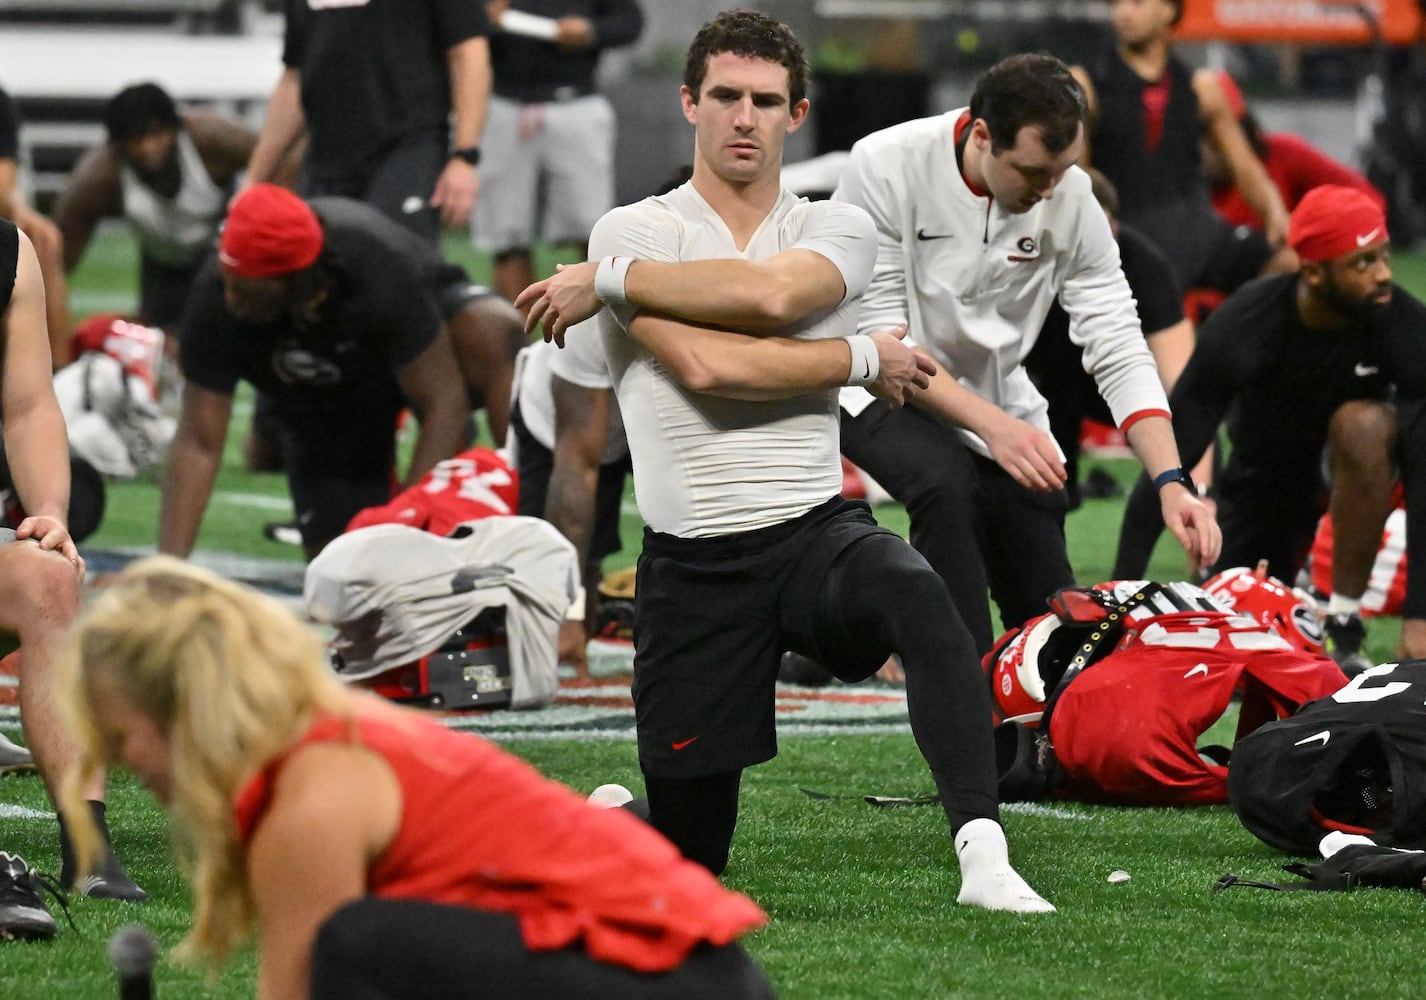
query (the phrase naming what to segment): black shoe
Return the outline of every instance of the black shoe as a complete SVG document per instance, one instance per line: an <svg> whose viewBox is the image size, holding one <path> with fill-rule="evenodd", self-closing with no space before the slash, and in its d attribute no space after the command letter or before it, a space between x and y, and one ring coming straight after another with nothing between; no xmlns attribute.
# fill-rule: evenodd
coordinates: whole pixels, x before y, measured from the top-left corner
<svg viewBox="0 0 1426 1000"><path fill-rule="evenodd" d="M1080 491L1085 498L1094 499L1105 499L1121 497L1124 493L1123 487L1112 475L1102 468L1096 466L1088 473L1080 487Z"/></svg>
<svg viewBox="0 0 1426 1000"><path fill-rule="evenodd" d="M1325 618L1323 624L1326 651L1350 679L1375 665L1361 651L1365 636L1365 628L1360 614L1332 614Z"/></svg>
<svg viewBox="0 0 1426 1000"><path fill-rule="evenodd" d="M20 856L0 851L0 940L39 940L54 937L58 927L42 896L41 891L48 892L63 904L63 896L51 878L31 870Z"/></svg>
<svg viewBox="0 0 1426 1000"><path fill-rule="evenodd" d="M110 852L101 871L84 877L75 884L66 887L72 892L82 897L112 899L137 902L143 902L149 898L149 894L135 883L115 856Z"/></svg>

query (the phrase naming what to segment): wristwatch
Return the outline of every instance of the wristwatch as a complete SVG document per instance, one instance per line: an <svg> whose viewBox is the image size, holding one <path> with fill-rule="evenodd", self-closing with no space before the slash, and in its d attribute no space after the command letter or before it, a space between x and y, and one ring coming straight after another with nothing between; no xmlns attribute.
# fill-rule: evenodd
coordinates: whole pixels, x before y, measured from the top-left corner
<svg viewBox="0 0 1426 1000"><path fill-rule="evenodd" d="M449 153L449 159L460 159L473 166L478 165L481 157L481 150L479 146L469 146L451 149Z"/></svg>
<svg viewBox="0 0 1426 1000"><path fill-rule="evenodd" d="M1198 491L1188 472L1180 467L1168 469L1154 478L1153 483L1156 491L1161 491L1164 486L1173 483L1180 483L1194 496L1198 496Z"/></svg>

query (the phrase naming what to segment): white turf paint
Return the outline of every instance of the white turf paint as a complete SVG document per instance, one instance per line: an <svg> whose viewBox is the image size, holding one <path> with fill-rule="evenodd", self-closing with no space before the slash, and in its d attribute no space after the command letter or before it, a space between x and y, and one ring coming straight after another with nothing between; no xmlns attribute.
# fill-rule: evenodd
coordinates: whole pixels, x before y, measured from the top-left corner
<svg viewBox="0 0 1426 1000"><path fill-rule="evenodd" d="M0 819L44 819L51 820L55 819L55 813L36 810L8 803L0 802Z"/></svg>
<svg viewBox="0 0 1426 1000"><path fill-rule="evenodd" d="M287 513L291 515L293 508L290 498L260 494L217 491L213 495L212 502L233 506L253 508Z"/></svg>
<svg viewBox="0 0 1426 1000"><path fill-rule="evenodd" d="M1031 802L1004 803L1000 807L1001 812L1005 812L1042 818L1070 820L1083 822L1095 820L1097 817Z"/></svg>

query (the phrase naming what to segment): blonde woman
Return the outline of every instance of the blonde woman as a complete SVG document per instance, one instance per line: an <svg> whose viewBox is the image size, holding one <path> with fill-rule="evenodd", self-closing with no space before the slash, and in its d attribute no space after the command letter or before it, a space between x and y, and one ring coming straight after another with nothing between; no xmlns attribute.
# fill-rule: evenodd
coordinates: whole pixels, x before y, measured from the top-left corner
<svg viewBox="0 0 1426 1000"><path fill-rule="evenodd" d="M125 569L84 615L62 659L63 708L83 747L81 769L70 778L67 807L89 776L113 762L131 769L171 812L180 862L195 891L194 919L180 954L217 964L250 936L258 938L260 998L548 995L554 997L769 996L766 980L735 939L766 920L756 904L724 888L625 810L599 810L496 747L345 687L328 671L320 644L308 627L272 599L180 561L156 556ZM79 841L86 859L98 843L87 835Z"/></svg>

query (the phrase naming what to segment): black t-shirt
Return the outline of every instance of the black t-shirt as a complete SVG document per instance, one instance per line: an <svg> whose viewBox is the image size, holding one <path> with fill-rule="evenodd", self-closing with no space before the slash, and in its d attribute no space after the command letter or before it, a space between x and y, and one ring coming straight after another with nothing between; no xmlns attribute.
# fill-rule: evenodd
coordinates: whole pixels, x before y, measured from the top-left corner
<svg viewBox="0 0 1426 1000"><path fill-rule="evenodd" d="M0 159L18 160L18 140L19 118L15 103L4 90L0 88Z"/></svg>
<svg viewBox="0 0 1426 1000"><path fill-rule="evenodd" d="M216 257L208 259L194 283L180 325L179 363L185 378L203 389L230 395L239 380L246 380L271 399L278 414L287 417L349 415L352 420L379 413L381 420L404 402L394 373L425 350L437 336L441 322L433 294L442 263L435 249L363 203L333 197L310 202L324 224L325 242L320 261L327 262L333 280L328 295L310 319L285 318L261 325L240 320L227 309Z"/></svg>
<svg viewBox="0 0 1426 1000"><path fill-rule="evenodd" d="M1112 424L1112 417L1092 378L1083 368L1082 350L1069 339L1069 316L1056 300L1048 312L1036 342L1025 361L1025 367L1049 402L1052 422L1057 417L1056 406L1075 408L1074 430L1077 434L1079 418L1088 417ZM1119 224L1116 236L1121 258L1121 267L1135 299L1141 327L1147 337L1181 322L1184 317L1182 294L1174 277L1172 266L1161 251L1142 234L1129 225ZM1061 441L1062 448L1068 449L1068 443Z"/></svg>
<svg viewBox="0 0 1426 1000"><path fill-rule="evenodd" d="M317 177L326 179L364 174L371 162L401 137L425 130L445 132L451 107L447 50L470 38L489 34L484 2L477 0L372 0L359 4L312 4L311 0L288 0L283 63L301 72L302 100L309 133L308 166Z"/></svg>
<svg viewBox="0 0 1426 1000"><path fill-rule="evenodd" d="M1282 489L1314 489L1319 479L1320 461L1330 419L1337 408L1352 399L1420 398L1426 388L1426 307L1398 286L1390 303L1357 329L1335 333L1311 331L1302 324L1296 304L1298 276L1294 273L1266 277L1247 284L1220 306L1200 330L1197 345L1170 398L1179 451L1185 467L1195 465L1225 419L1232 447L1223 475L1224 488L1245 477L1267 475Z"/></svg>
<svg viewBox="0 0 1426 1000"><path fill-rule="evenodd" d="M501 97L524 102L549 101L567 89L577 95L594 92L599 55L603 49L629 44L637 39L643 27L643 18L638 0L522 0L518 5L520 12L551 18L582 17L590 21L595 37L594 47L573 50L564 49L552 41L498 31L491 33L490 42L494 92Z"/></svg>

